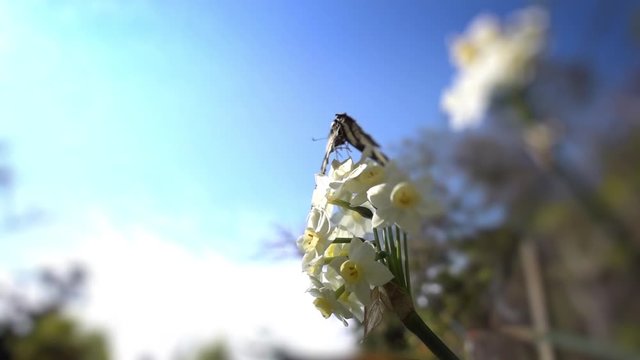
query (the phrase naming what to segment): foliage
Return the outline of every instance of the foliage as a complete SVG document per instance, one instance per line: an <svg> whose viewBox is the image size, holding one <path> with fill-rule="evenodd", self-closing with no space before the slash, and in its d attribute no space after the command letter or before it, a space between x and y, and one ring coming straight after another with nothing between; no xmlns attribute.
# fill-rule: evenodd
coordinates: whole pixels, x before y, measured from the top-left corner
<svg viewBox="0 0 640 360"><path fill-rule="evenodd" d="M426 134L406 143L407 168L427 163L435 172L448 179L447 196L448 210L442 222L427 224L424 234L426 243L413 245L422 256L414 256L413 272L419 275L422 290L417 303L425 305L424 312L436 329L446 332L457 329L458 346L467 345L473 358L535 358L534 344L539 344L533 330L532 301L520 251L524 242L535 244L550 328L546 339L563 359L605 358L617 359L631 358L640 351L640 307L637 301L640 291L636 275L640 269L640 228L635 220L640 212L638 167L633 165L639 162L640 112L628 104L640 102L640 77L637 72L622 85L598 84L596 72L580 64L558 63L549 60L539 65L537 79L521 92L496 102L480 128L463 133Z"/></svg>
<svg viewBox="0 0 640 360"><path fill-rule="evenodd" d="M229 354L227 346L223 341L217 341L205 346L201 349L199 351L194 360L229 360Z"/></svg>
<svg viewBox="0 0 640 360"><path fill-rule="evenodd" d="M84 271L79 267L75 267L63 274L47 269L41 270L34 282L36 292L43 295L33 299L23 287L0 288L0 305L5 311L0 319L0 359L31 360L57 360L61 359L76 360L92 359L105 360L110 358L107 343L104 336L99 332L88 330L78 321L65 313L65 307L78 297L85 278Z"/></svg>

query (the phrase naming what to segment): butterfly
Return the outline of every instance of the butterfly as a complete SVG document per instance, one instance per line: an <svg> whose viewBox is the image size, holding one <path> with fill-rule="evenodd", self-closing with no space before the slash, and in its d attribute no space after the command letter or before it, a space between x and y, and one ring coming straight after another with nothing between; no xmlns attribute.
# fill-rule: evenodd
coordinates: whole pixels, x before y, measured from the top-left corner
<svg viewBox="0 0 640 360"><path fill-rule="evenodd" d="M338 147L348 143L373 160L384 166L388 162L388 158L381 152L379 144L368 134L362 129L354 119L345 113L338 113L333 121L331 125L320 173L324 174L329 161L330 154L335 151Z"/></svg>

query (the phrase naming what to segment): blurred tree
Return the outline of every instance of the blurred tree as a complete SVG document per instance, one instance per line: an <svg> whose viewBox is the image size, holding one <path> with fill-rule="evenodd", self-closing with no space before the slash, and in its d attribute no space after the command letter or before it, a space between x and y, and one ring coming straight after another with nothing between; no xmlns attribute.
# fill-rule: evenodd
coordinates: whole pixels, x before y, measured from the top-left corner
<svg viewBox="0 0 640 360"><path fill-rule="evenodd" d="M8 340L12 355L8 358L19 360L58 360L62 359L77 360L91 359L104 360L109 359L106 343L100 333L83 331L78 322L60 313L51 312L41 315L34 321L33 328L27 333Z"/></svg>
<svg viewBox="0 0 640 360"><path fill-rule="evenodd" d="M80 291L85 281L85 273L81 267L75 266L60 274L50 269L42 269L35 278L35 288L29 289L24 287L0 288L0 359L15 360L104 360L109 359L108 347L104 336L98 332L86 330L78 321L65 313L65 307L80 295Z"/></svg>
<svg viewBox="0 0 640 360"><path fill-rule="evenodd" d="M619 61L631 68L598 68L588 55L576 61L546 59L537 64L533 82L515 90L511 88L495 95L482 127L467 132L429 131L406 141L396 159L417 177L433 175L441 187L437 199L447 210L441 217L424 225L422 238L410 242L412 275L415 300L428 324L458 353L469 359L636 359L640 358L640 261L640 166L640 72L637 61ZM629 14L622 2L602 2L598 4L593 33L589 31L588 48L598 50L597 35L607 33L606 25L632 29L637 44L637 21L640 10L636 5L629 25L617 16ZM408 352L412 349L423 358L430 358L411 337L396 343L392 324L387 324L370 336L363 345L374 351Z"/></svg>
<svg viewBox="0 0 640 360"><path fill-rule="evenodd" d="M218 340L208 345L204 346L198 353L195 358L195 360L229 360L229 353L226 345L224 341Z"/></svg>
<svg viewBox="0 0 640 360"><path fill-rule="evenodd" d="M76 320L64 312L65 308L72 302L80 297L86 278L86 274L82 266L72 265L67 271L59 272L52 269L44 268L29 275L28 282L24 284L0 283L0 360L76 360L92 359L99 360L109 359L109 354L106 341L103 335L94 331L88 331ZM32 226L36 221L41 219L41 212L33 209L26 213L16 214L13 202L13 195L15 183L13 169L7 159L7 146L5 142L0 141L0 190L4 212L0 229L0 237L4 231L14 231L26 226Z"/></svg>
<svg viewBox="0 0 640 360"><path fill-rule="evenodd" d="M625 359L640 351L640 295L640 284L636 275L640 269L640 229L636 220L640 211L640 168L632 164L640 163L640 112L635 104L640 103L640 77L637 73L615 91L595 83L595 72L581 65L547 63L542 66L534 84L523 93L498 103L481 129L460 134L443 133L431 134L406 142L404 158L408 169L431 170L446 187L447 213L439 221L429 224L424 231L425 242L414 242L414 274L421 290L416 299L438 332L455 334L454 329L461 329L458 335L444 335L461 349L465 346L471 359L500 358L538 358L532 345L536 344L536 322L549 322L551 329L545 328L546 340L555 350L545 358L581 359L596 358Z"/></svg>

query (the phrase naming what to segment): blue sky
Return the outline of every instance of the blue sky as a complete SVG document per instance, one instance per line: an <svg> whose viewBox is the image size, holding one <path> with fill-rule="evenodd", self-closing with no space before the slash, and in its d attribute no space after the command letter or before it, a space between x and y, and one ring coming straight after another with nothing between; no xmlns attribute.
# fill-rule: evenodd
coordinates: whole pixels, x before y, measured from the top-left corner
<svg viewBox="0 0 640 360"><path fill-rule="evenodd" d="M325 142L310 140L325 136L334 113L346 111L354 115L384 144L390 144L438 118L438 91L449 79L444 34L460 27L475 11L451 12L411 2L391 12L381 2L320 2L297 6L291 2L71 1L5 2L4 9L5 42L2 63L0 134L10 143L10 159L17 169L18 206L39 205L54 219L78 217L96 207L118 222L142 222L161 231L180 233L181 241L195 246L216 247L232 256L248 256L274 223L295 227L303 221ZM228 245L210 232L244 232L243 242ZM189 230L170 224L181 218L192 224Z"/></svg>
<svg viewBox="0 0 640 360"><path fill-rule="evenodd" d="M0 232L0 287L8 270L30 268L43 262L78 258L88 263L92 275L86 317L113 331L119 358L127 359L150 349L167 356L179 338L193 339L194 334L210 336L215 329L247 333L233 316L243 310L260 339L264 325L291 342L322 349L326 344L343 350L353 346L340 324L325 322L304 295L305 283L296 261L268 264L252 262L265 239L275 236L274 224L297 229L303 224L309 205L314 175L319 169L326 142L311 139L325 137L335 112L349 112L393 155L395 146L425 127L446 129L447 123L439 108L440 92L452 82L453 70L447 54L447 39L465 30L470 20L484 10L502 16L533 2L527 1L402 1L304 1L0 0L0 139L8 143L8 151L0 154L0 165L12 164L17 179L10 199L5 192L0 207L20 216L39 207L46 213L43 221L25 229ZM557 56L581 56L613 78L622 74L623 65L638 64L638 47L630 47L625 19L630 16L633 2L624 2L607 18L593 1L543 1L552 7L550 52ZM156 326L158 312L170 317L164 321L181 324L170 329ZM232 288L234 297L220 296L220 288ZM614 23L598 23L600 18L614 19ZM261 297L256 307L255 292Z"/></svg>
<svg viewBox="0 0 640 360"><path fill-rule="evenodd" d="M93 209L108 214L115 222L139 222L180 237L182 242L197 247L215 247L229 256L244 257L253 254L259 241L270 236L272 223L295 227L303 222L316 172L323 154L324 142L310 139L324 137L335 112L352 113L387 150L422 127L446 127L439 109L440 92L452 79L446 44L449 37L464 30L472 17L484 10L502 15L531 3L527 1L428 2L408 1L390 7L385 1L323 1L303 3L290 1L64 1L3 1L0 30L5 38L0 49L0 136L10 142L10 160L17 170L17 211L33 204L45 209L51 217L70 221ZM549 2L556 11L552 19L558 38L550 46L570 54L583 52L580 37L596 12L595 2ZM232 244L211 233L234 233Z"/></svg>

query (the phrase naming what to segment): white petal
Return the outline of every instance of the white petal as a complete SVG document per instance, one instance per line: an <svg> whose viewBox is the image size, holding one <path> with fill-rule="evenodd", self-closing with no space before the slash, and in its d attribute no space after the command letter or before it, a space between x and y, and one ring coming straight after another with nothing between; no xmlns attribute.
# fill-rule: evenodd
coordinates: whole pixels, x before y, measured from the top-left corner
<svg viewBox="0 0 640 360"><path fill-rule="evenodd" d="M394 223L397 216L397 211L392 208L386 208L384 209L377 209L372 220L372 225L377 228L383 226L390 225Z"/></svg>
<svg viewBox="0 0 640 360"><path fill-rule="evenodd" d="M385 284L395 277L393 275L386 266L379 262L367 263L367 265L364 274L368 282L372 285L376 286L380 286Z"/></svg>
<svg viewBox="0 0 640 360"><path fill-rule="evenodd" d="M351 199L350 204L352 206L360 206L364 204L368 200L366 192L358 192L360 193L355 193L353 198Z"/></svg>
<svg viewBox="0 0 640 360"><path fill-rule="evenodd" d="M376 261L375 260L375 250L370 243L364 243L358 239L357 240L362 246L358 246L353 252L350 252L349 257L350 259L359 264L364 264ZM355 239L351 241L353 243Z"/></svg>
<svg viewBox="0 0 640 360"><path fill-rule="evenodd" d="M344 257L340 256L342 257L337 257L332 260L329 264L329 266L335 270L339 275L340 272L340 268L343 263L347 260L347 257Z"/></svg>
<svg viewBox="0 0 640 360"><path fill-rule="evenodd" d="M392 184L384 183L372 187L367 191L367 195L369 199L373 206L379 209L384 208L391 207L391 202L390 195L393 188Z"/></svg>
<svg viewBox="0 0 640 360"><path fill-rule="evenodd" d="M314 276L311 276L309 277L311 282L314 287L319 289L320 288L324 287L324 286L321 281Z"/></svg>
<svg viewBox="0 0 640 360"><path fill-rule="evenodd" d="M366 306L367 305L371 302L371 291L368 283L364 282L365 281L361 281L352 285L351 284L350 289L360 301L361 302Z"/></svg>
<svg viewBox="0 0 640 360"><path fill-rule="evenodd" d="M374 214L372 220L372 226L375 228L379 228L383 224L385 220L381 217L379 216L377 212L375 213Z"/></svg>
<svg viewBox="0 0 640 360"><path fill-rule="evenodd" d="M350 243L350 247L348 252L349 258L349 259L353 259L356 254L360 252L360 250L364 244L363 241L357 238L353 238Z"/></svg>

